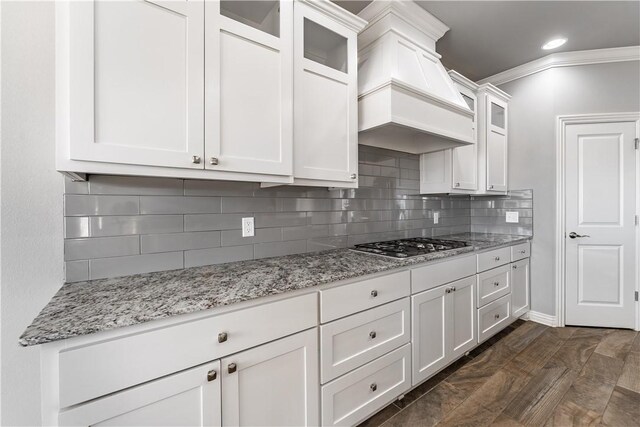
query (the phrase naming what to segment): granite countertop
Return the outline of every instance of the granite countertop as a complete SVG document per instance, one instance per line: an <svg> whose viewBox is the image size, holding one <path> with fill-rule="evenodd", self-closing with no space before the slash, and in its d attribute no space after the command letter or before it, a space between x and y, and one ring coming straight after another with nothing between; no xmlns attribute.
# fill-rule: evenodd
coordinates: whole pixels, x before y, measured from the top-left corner
<svg viewBox="0 0 640 427"><path fill-rule="evenodd" d="M466 233L437 237L444 239L467 241L472 246L405 259L397 259L343 249L254 260L168 271L140 274L116 278L64 284L20 337L18 342L23 346L30 346L143 323L153 320L225 306L266 296L279 294L395 269L462 254L529 240L531 236Z"/></svg>

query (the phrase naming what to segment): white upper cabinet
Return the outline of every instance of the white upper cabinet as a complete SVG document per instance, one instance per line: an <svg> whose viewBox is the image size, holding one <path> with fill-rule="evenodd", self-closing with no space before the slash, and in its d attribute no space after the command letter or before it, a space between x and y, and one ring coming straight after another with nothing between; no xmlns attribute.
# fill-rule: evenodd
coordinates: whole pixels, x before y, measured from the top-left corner
<svg viewBox="0 0 640 427"><path fill-rule="evenodd" d="M508 158L507 141L508 119L508 101L511 97L490 84L479 86L454 71L449 71L450 75L465 102L474 113L473 130L474 137L477 143L444 151L421 154L421 194L445 193L458 194L499 194L508 191Z"/></svg>
<svg viewBox="0 0 640 427"><path fill-rule="evenodd" d="M66 143L58 150L64 152L64 161L72 160L120 164L202 169L202 165L192 160L203 155L204 117L203 83L204 79L204 3L188 1L141 2L86 1L57 4L57 88L58 138Z"/></svg>
<svg viewBox="0 0 640 427"><path fill-rule="evenodd" d="M357 147L358 143L357 88L357 34L366 25L364 21L327 1L299 1L294 4L294 149L294 185L336 185L344 187L357 187Z"/></svg>
<svg viewBox="0 0 640 427"><path fill-rule="evenodd" d="M206 63L205 98L205 168L210 170L277 175L292 175L292 61L293 3L288 1L238 1L226 0L206 2L206 28L205 59Z"/></svg>

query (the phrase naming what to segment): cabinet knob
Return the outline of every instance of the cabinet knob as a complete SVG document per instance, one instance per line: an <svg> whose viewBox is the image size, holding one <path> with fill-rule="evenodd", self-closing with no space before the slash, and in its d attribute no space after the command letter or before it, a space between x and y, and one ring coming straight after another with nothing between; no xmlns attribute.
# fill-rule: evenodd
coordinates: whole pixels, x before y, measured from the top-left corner
<svg viewBox="0 0 640 427"><path fill-rule="evenodd" d="M495 314L494 318L495 316L495 319L499 319L500 317L500 315L499 314Z"/></svg>
<svg viewBox="0 0 640 427"><path fill-rule="evenodd" d="M235 373L237 369L237 365L234 363L232 363L228 365L228 373L230 374Z"/></svg>
<svg viewBox="0 0 640 427"><path fill-rule="evenodd" d="M207 381L211 382L212 381L216 380L217 376L217 371L215 370L209 370L207 374Z"/></svg>
<svg viewBox="0 0 640 427"><path fill-rule="evenodd" d="M213 165L218 165L219 163L219 159L215 157L211 157L210 160L210 164Z"/></svg>
<svg viewBox="0 0 640 427"><path fill-rule="evenodd" d="M375 298L376 297L378 296L378 291L376 290L372 290L371 292L371 296Z"/></svg>
<svg viewBox="0 0 640 427"><path fill-rule="evenodd" d="M455 187L460 187L460 183L458 182L456 182L455 185Z"/></svg>
<svg viewBox="0 0 640 427"><path fill-rule="evenodd" d="M228 338L228 334L225 332L223 332L218 334L218 342L221 343L226 342Z"/></svg>
<svg viewBox="0 0 640 427"><path fill-rule="evenodd" d="M526 252L526 250L521 250L520 252L521 254L525 254Z"/></svg>
<svg viewBox="0 0 640 427"><path fill-rule="evenodd" d="M201 162L201 157L199 156L194 155L193 157L192 155L192 163L196 164L200 164Z"/></svg>
<svg viewBox="0 0 640 427"><path fill-rule="evenodd" d="M490 185L489 188L489 189L493 189L494 187L494 185Z"/></svg>
<svg viewBox="0 0 640 427"><path fill-rule="evenodd" d="M369 336L371 339L375 339L377 335L375 331L371 331L369 334Z"/></svg>
<svg viewBox="0 0 640 427"><path fill-rule="evenodd" d="M355 179L357 178L357 174L353 173L355 174L351 174L350 177L351 179Z"/></svg>
<svg viewBox="0 0 640 427"><path fill-rule="evenodd" d="M448 294L452 292L452 289L450 288L446 288L445 290L445 294L446 293Z"/></svg>
<svg viewBox="0 0 640 427"><path fill-rule="evenodd" d="M370 390L373 392L375 392L377 389L377 385L376 383L372 383L370 386Z"/></svg>
<svg viewBox="0 0 640 427"><path fill-rule="evenodd" d="M498 282L494 282L494 286L497 287L501 284Z"/></svg>
<svg viewBox="0 0 640 427"><path fill-rule="evenodd" d="M517 269L517 265L513 265L512 267L513 269Z"/></svg>
<svg viewBox="0 0 640 427"><path fill-rule="evenodd" d="M455 292L456 291L456 287L454 286L452 287L451 288L452 292Z"/></svg>
<svg viewBox="0 0 640 427"><path fill-rule="evenodd" d="M499 261L500 259L499 255L498 257L497 255L494 259L495 261Z"/></svg>

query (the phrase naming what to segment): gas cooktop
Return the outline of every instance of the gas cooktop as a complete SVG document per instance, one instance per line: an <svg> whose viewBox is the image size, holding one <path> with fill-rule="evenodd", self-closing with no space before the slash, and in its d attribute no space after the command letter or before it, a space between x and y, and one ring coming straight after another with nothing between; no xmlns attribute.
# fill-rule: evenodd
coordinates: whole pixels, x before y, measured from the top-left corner
<svg viewBox="0 0 640 427"><path fill-rule="evenodd" d="M434 252L444 251L454 249L470 246L467 242L440 239L416 237L412 238L386 241L355 245L353 249L359 251L371 253L391 257L400 258L404 258L422 255Z"/></svg>

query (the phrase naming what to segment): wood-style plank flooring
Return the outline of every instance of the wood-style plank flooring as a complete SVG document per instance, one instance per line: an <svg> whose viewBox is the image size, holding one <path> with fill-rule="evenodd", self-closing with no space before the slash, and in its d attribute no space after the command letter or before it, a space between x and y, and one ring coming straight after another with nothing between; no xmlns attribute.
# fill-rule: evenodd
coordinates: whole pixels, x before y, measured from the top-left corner
<svg viewBox="0 0 640 427"><path fill-rule="evenodd" d="M640 427L640 334L629 330L569 327L554 328L519 320L446 369L362 423L360 427L439 426L587 426L596 425L620 427Z"/></svg>

